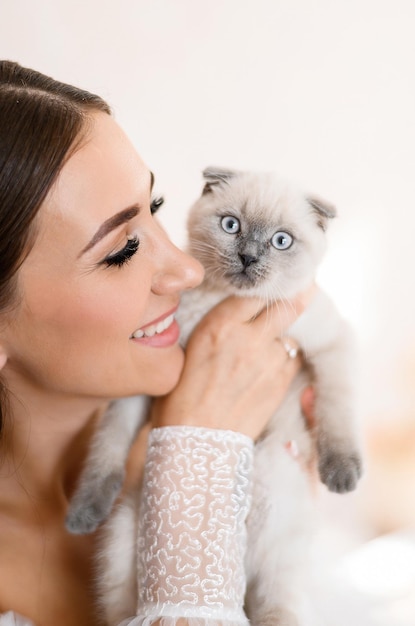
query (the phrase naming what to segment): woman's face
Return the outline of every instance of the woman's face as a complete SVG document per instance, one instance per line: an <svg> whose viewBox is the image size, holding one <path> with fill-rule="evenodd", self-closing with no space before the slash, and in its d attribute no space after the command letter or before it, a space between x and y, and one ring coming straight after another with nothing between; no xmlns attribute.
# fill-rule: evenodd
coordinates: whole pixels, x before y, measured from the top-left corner
<svg viewBox="0 0 415 626"><path fill-rule="evenodd" d="M198 262L178 250L169 240L150 210L152 177L149 171L115 121L107 114L93 114L93 124L82 147L66 163L39 213L38 232L35 244L19 271L18 284L21 300L5 331L5 343L8 356L6 370L26 384L55 393L73 396L107 398L143 393L158 395L170 391L177 382L183 363L183 353L178 344L178 325L172 318L177 308L181 291L194 287L201 281L203 272Z"/></svg>

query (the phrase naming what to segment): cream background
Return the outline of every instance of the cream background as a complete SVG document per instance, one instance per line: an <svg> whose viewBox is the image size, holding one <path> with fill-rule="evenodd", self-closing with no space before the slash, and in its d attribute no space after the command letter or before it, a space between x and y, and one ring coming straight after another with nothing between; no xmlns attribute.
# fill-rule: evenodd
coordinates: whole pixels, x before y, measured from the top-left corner
<svg viewBox="0 0 415 626"><path fill-rule="evenodd" d="M49 0L0 0L0 57L12 59L103 95L111 104L117 118L157 176L157 190L165 194L167 202L161 217L176 243L183 243L186 209L201 191L201 170L209 164L259 169L275 169L337 204L339 217L330 232L330 249L320 273L320 280L356 329L361 352L361 415L369 431L379 424L414 425L415 341L413 279L415 255L415 122L415 5L412 0L200 0ZM415 522L412 480L409 488L398 496L406 509L401 523ZM377 484L379 501L370 509L394 508L396 503L382 501L383 478ZM354 502L353 496L340 505L347 509ZM392 483L391 494L396 492L399 483Z"/></svg>

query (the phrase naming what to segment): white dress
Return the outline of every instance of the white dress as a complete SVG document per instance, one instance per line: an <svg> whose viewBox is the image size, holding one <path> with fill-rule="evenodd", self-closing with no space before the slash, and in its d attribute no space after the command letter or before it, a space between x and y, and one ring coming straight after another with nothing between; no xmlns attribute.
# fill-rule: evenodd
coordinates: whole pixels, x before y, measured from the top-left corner
<svg viewBox="0 0 415 626"><path fill-rule="evenodd" d="M138 547L138 604L136 613L119 626L146 626L162 621L164 626L173 626L178 619L184 619L191 626L249 626L243 610L245 587L244 559L246 548L246 518L249 512L253 465L253 441L244 435L232 431L180 426L156 428L150 431L139 518ZM10 611L0 616L0 626L33 626L32 622Z"/></svg>
<svg viewBox="0 0 415 626"><path fill-rule="evenodd" d="M8 611L7 613L0 615L0 626L34 626L32 621L17 614L12 611Z"/></svg>

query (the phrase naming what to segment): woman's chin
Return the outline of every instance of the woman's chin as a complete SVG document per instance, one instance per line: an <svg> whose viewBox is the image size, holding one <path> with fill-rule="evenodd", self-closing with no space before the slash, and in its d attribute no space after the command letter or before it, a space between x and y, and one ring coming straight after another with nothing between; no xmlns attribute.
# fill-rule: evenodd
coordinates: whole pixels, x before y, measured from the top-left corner
<svg viewBox="0 0 415 626"><path fill-rule="evenodd" d="M175 388L178 383L180 379L180 373L179 371L176 377L169 376L169 379L164 381L158 385L155 385L153 391L150 395L157 397L167 395Z"/></svg>
<svg viewBox="0 0 415 626"><path fill-rule="evenodd" d="M149 385L149 389L146 393L153 396L161 396L166 395L174 389L179 382L184 363L184 354L182 350L175 355L174 361L172 358L167 367L162 364L157 368L157 372L153 372L152 375L151 385Z"/></svg>

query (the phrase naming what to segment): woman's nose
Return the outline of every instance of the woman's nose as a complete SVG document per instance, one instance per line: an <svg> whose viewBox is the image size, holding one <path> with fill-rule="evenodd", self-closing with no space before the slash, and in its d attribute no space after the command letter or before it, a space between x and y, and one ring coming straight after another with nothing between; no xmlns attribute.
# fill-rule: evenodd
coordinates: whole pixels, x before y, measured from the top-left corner
<svg viewBox="0 0 415 626"><path fill-rule="evenodd" d="M199 261L182 251L166 238L163 252L164 262L154 276L152 287L153 292L159 295L170 293L175 293L194 288L202 282L204 275L204 270Z"/></svg>

